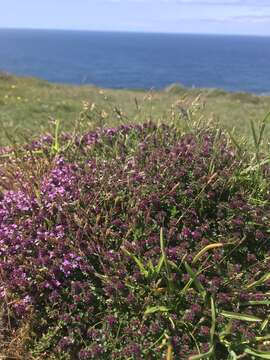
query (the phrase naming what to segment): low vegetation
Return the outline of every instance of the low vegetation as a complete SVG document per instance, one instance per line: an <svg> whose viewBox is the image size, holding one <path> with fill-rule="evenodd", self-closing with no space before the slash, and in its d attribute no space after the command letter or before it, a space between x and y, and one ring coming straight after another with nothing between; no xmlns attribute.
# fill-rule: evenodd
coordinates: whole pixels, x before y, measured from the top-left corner
<svg viewBox="0 0 270 360"><path fill-rule="evenodd" d="M145 91L100 89L93 86L70 86L50 83L36 79L16 77L8 74L0 73L0 145L7 145L11 142L25 143L34 136L38 136L50 131L52 122L56 119L61 120L62 128L66 131L72 131L83 106L88 103L95 109L91 115L91 121L94 112L99 112L98 118L102 126L117 126L123 123L143 123L152 120L156 122L168 123L172 117L187 109L199 96L201 105L200 112L205 118L219 120L223 128L231 131L235 128L236 134L250 140L249 121L259 122L270 109L270 96L257 96L245 93L227 93L221 90L211 89L189 89L177 84L169 86L163 91ZM267 128L266 135L270 133Z"/></svg>
<svg viewBox="0 0 270 360"><path fill-rule="evenodd" d="M93 359L115 360L130 359L191 359L233 360L238 359L269 359L270 322L270 244L270 192L269 144L264 140L267 133L268 116L261 123L250 122L252 148L239 141L239 137L213 121L207 122L201 116L203 109L198 97L178 100L181 111L170 110L166 123L149 121L141 124L129 123L122 110L115 106L111 109L123 124L108 128L103 112L109 114L108 109L86 102L74 129L67 132L65 125L58 121L53 122L53 131L25 144L2 147L0 153L0 301L1 305L0 352L3 359L50 359L54 360Z"/></svg>

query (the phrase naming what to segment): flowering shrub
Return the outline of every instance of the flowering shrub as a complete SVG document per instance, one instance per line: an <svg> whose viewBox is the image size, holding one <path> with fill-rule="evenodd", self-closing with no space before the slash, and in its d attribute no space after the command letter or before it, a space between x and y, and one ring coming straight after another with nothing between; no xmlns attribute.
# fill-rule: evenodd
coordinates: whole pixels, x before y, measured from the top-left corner
<svg viewBox="0 0 270 360"><path fill-rule="evenodd" d="M113 129L102 129L80 136L63 136L57 151L53 152L54 138L46 136L25 149L20 156L23 161L13 161L11 165L5 163L0 188L0 289L2 342L28 323L28 334L23 345L30 357L43 359L165 359L198 359L202 358L235 359L239 355L263 357L269 349L266 341L269 337L270 248L269 243L269 191L256 191L259 180L269 187L269 175L267 171L260 174L260 179L249 178L245 173L246 164L222 132L209 129L198 129L185 134L169 126L148 123L143 125L128 125Z"/></svg>

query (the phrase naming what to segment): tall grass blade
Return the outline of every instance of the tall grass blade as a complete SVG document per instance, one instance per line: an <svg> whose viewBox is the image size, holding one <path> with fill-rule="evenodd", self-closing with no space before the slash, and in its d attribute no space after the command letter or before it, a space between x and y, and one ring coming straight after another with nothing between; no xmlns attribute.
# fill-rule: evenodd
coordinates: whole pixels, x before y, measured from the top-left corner
<svg viewBox="0 0 270 360"><path fill-rule="evenodd" d="M131 253L126 249L123 247L121 248L123 252L132 258L138 266L140 270L142 275L147 278L149 277L149 273L146 269L143 264L135 255Z"/></svg>
<svg viewBox="0 0 270 360"><path fill-rule="evenodd" d="M212 295L210 299L211 307L211 314L212 322L210 332L210 342L212 348L214 345L214 338L216 326L216 309L214 299Z"/></svg>
<svg viewBox="0 0 270 360"><path fill-rule="evenodd" d="M253 348L246 348L244 351L245 353L253 356L257 358L264 359L270 359L270 352L266 352L252 349Z"/></svg>
<svg viewBox="0 0 270 360"><path fill-rule="evenodd" d="M242 153L242 149L239 143L234 136L230 130L227 130L230 138L232 142L236 147L239 153Z"/></svg>
<svg viewBox="0 0 270 360"><path fill-rule="evenodd" d="M267 114L263 120L261 125L258 141L258 146L260 146L262 142L265 129L266 125L267 125L267 121L270 117L270 112L268 113Z"/></svg>
<svg viewBox="0 0 270 360"><path fill-rule="evenodd" d="M255 147L257 153L258 149L259 143L258 145L258 140L255 128L254 122L251 118L250 122L252 133L253 140Z"/></svg>
<svg viewBox="0 0 270 360"><path fill-rule="evenodd" d="M259 156L259 144L256 132L255 126L253 120L251 119L250 121L252 133L253 140L255 148L255 154L257 163L261 162L260 161Z"/></svg>
<svg viewBox="0 0 270 360"><path fill-rule="evenodd" d="M221 311L220 314L221 315L225 317L230 319L243 321L252 322L260 322L264 321L262 319L252 315L246 314L237 313L226 311Z"/></svg>
<svg viewBox="0 0 270 360"><path fill-rule="evenodd" d="M148 307L146 310L144 314L146 315L156 313L156 312L165 313L169 312L170 309L168 307L162 306L156 306L152 307Z"/></svg>
<svg viewBox="0 0 270 360"><path fill-rule="evenodd" d="M201 256L202 256L207 252L212 249L214 249L219 248L224 246L225 245L221 243L217 243L215 244L210 244L203 248L194 258L192 262L192 264L194 264L198 261Z"/></svg>
<svg viewBox="0 0 270 360"><path fill-rule="evenodd" d="M249 289L259 286L263 285L264 283L270 279L270 272L264 275L258 280L252 283L245 288Z"/></svg>
<svg viewBox="0 0 270 360"><path fill-rule="evenodd" d="M253 306L260 305L258 306L263 305L270 305L270 300L257 300L259 301L253 300L255 301L250 301L240 304L240 306Z"/></svg>
<svg viewBox="0 0 270 360"><path fill-rule="evenodd" d="M165 260L164 254L162 254L156 267L155 270L156 275L159 275Z"/></svg>
<svg viewBox="0 0 270 360"><path fill-rule="evenodd" d="M213 355L214 348L212 346L209 351L205 353L189 357L189 360L193 360L208 359Z"/></svg>
<svg viewBox="0 0 270 360"><path fill-rule="evenodd" d="M205 290L203 286L199 280L197 279L197 275L191 268L188 264L187 262L184 263L186 270L191 278L191 280L194 284L198 291L203 295L205 295Z"/></svg>
<svg viewBox="0 0 270 360"><path fill-rule="evenodd" d="M165 245L164 238L163 228L161 228L160 231L160 245L162 256L165 259L163 260L167 275L169 287L171 290L173 287L171 276L170 268L167 257L165 249Z"/></svg>
<svg viewBox="0 0 270 360"><path fill-rule="evenodd" d="M173 348L171 344L169 344L168 347L166 356L166 360L173 360Z"/></svg>
<svg viewBox="0 0 270 360"><path fill-rule="evenodd" d="M52 144L51 150L51 154L58 154L60 150L59 136L60 128L60 120L56 118L55 123L54 136L54 140Z"/></svg>

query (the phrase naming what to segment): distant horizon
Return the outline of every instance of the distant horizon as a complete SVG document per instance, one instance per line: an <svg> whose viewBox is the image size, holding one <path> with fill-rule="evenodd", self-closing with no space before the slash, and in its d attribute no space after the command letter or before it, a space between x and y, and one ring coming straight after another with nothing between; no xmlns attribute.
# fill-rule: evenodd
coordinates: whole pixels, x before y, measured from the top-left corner
<svg viewBox="0 0 270 360"><path fill-rule="evenodd" d="M153 31L131 30L124 30L118 29L120 30L111 29L113 30L105 29L107 30L97 29L87 29L81 28L83 29L61 28L53 28L21 27L1 27L0 25L0 30L33 31L47 31L72 32L107 33L121 33L141 34L174 35L183 35L206 36L214 36L237 37L243 37L270 38L270 34L255 34L249 33L251 34L245 33L247 34L239 33L226 33L216 32L218 33L210 32L187 32L157 31Z"/></svg>

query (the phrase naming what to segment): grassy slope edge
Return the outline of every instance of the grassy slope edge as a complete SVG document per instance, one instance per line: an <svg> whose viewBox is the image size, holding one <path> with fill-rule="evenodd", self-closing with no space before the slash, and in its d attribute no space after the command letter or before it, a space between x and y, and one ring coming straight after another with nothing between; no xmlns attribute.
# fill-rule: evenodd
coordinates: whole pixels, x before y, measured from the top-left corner
<svg viewBox="0 0 270 360"><path fill-rule="evenodd" d="M270 97L260 97L243 93L229 93L219 90L206 90L179 88L175 86L168 87L165 91L141 91L100 89L93 86L70 86L50 83L37 79L18 77L1 73L0 78L0 124L2 130L0 134L0 145L6 145L14 141L24 142L36 136L47 132L51 127L51 119L60 119L64 130L72 130L75 122L78 118L83 105L88 104L92 105L101 110L98 119L109 126L118 125L122 122L143 122L151 120L165 122L170 119L173 112L178 113L186 110L199 95L201 99L201 112L208 118L218 118L223 127L231 130L235 127L238 134L249 137L249 123L250 119L257 123L270 110Z"/></svg>

